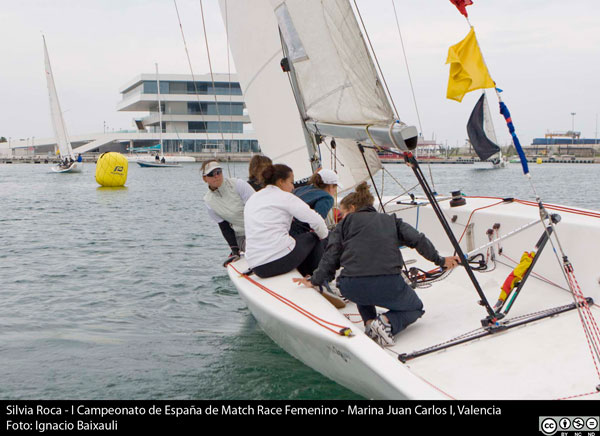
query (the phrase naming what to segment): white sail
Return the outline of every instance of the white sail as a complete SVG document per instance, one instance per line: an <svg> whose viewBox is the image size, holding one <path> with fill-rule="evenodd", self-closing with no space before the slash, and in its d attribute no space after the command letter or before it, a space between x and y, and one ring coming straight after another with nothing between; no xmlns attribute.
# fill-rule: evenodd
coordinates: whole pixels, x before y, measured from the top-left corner
<svg viewBox="0 0 600 436"><path fill-rule="evenodd" d="M484 130L487 137L493 142L497 144L497 140L494 127L492 120L491 114L488 103L487 98L484 98L484 112L483 110L484 117Z"/></svg>
<svg viewBox="0 0 600 436"><path fill-rule="evenodd" d="M320 123L342 128L339 134L322 131L327 138L320 144L318 156L323 167L335 169L340 175L340 181L345 189L349 189L378 171L382 167L375 150L366 148L363 155L357 145L357 141L367 144L378 143L377 133L373 142L367 129L375 126L382 127L387 140L391 135L391 127L396 127L393 112L384 92L348 1L289 0L285 1L258 0L250 2L239 0L221 0L221 10L228 32L228 38L247 106L263 152L274 160L291 166L297 178L309 175L312 171L307 150L312 148L311 137L303 123L303 119L314 133ZM284 55L281 42L285 44L288 59L293 69L292 75L283 73L280 63ZM356 129L357 135L348 135L344 127ZM330 148L331 138L335 138L335 151ZM292 85L298 86L295 93ZM364 163L369 162L369 171Z"/></svg>
<svg viewBox="0 0 600 436"><path fill-rule="evenodd" d="M228 31L228 38L238 76L255 133L263 153L269 157L276 163L284 163L292 168L297 179L310 176L312 171L307 152L307 140L302 122L290 85L288 76L281 71L280 62L283 56L275 15L268 0L247 1L243 0L221 0L220 3L223 20Z"/></svg>
<svg viewBox="0 0 600 436"><path fill-rule="evenodd" d="M68 136L59 101L53 76L46 44L45 37L43 37L44 47L45 68L49 97L51 118L60 155L61 158L69 157L74 159L74 155L72 149Z"/></svg>
<svg viewBox="0 0 600 436"><path fill-rule="evenodd" d="M271 0L284 39L289 49L289 59L293 64L307 115L312 120L336 124L377 124L390 125L394 120L394 116L364 41L350 3L346 0L332 0L323 2L319 0Z"/></svg>

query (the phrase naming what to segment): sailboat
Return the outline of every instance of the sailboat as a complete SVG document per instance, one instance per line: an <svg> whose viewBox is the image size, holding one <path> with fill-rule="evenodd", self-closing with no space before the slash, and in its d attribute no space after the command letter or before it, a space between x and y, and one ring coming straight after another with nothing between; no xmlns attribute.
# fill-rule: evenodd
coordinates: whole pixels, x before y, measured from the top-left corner
<svg viewBox="0 0 600 436"><path fill-rule="evenodd" d="M470 116L467 126L467 132L471 145L482 162L487 161L491 162L494 168L506 168L506 159L502 154L501 148L496 143L496 139L485 92L484 91L476 104Z"/></svg>
<svg viewBox="0 0 600 436"><path fill-rule="evenodd" d="M310 175L317 165L337 170L343 186L349 188L372 177L381 167L375 150L384 147L404 156L426 196L381 197L379 207L382 212L393 213L426 234L443 256L455 252L464 259L462 267L443 272L408 248L401 248L407 266L405 278L413 285L425 306L425 315L397 336L394 346L383 348L366 336L357 308L351 301L339 309L314 289L296 285L291 279L301 277L297 271L264 280L252 274L244 257L227 265L229 277L262 329L276 343L301 362L365 398L433 400L448 399L598 399L600 390L598 308L594 301L600 300L597 266L590 256L600 245L600 212L492 196L460 198L433 194L412 152L416 146L416 129L398 120L389 102L349 1L285 0L220 0L221 12L229 32L228 39L244 95L263 153L293 169L296 179ZM518 268L526 252L530 258L529 269ZM567 253L560 259L552 252ZM512 287L503 294L507 281Z"/></svg>
<svg viewBox="0 0 600 436"><path fill-rule="evenodd" d="M56 166L52 167L53 171L59 173L74 173L81 172L83 168L83 163L76 160L69 140L65 123L59 101L53 74L48 53L45 37L43 35L44 53L45 69L49 98L51 118L53 127L57 141L58 150L61 162Z"/></svg>
<svg viewBox="0 0 600 436"><path fill-rule="evenodd" d="M156 156L155 161L149 160L137 160L138 165L143 168L162 168L177 167L181 167L181 165L176 163L168 163L164 154L163 150L162 129L162 112L160 94L160 84L158 72L158 64L155 64L156 68L156 78L158 102L159 124L158 128L159 136L160 154Z"/></svg>

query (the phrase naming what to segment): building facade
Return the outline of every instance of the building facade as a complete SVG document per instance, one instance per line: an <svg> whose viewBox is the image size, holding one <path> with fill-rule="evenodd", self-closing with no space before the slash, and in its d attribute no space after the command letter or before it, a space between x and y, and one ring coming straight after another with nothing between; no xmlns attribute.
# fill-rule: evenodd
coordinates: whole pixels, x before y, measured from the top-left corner
<svg viewBox="0 0 600 436"><path fill-rule="evenodd" d="M196 76L173 74L142 74L131 81L121 89L122 99L116 108L120 111L148 112L147 116L134 121L139 130L159 134L162 127L163 148L165 153L182 153L187 154L213 152L260 152L257 140L246 128L250 123L250 119L245 110L241 88L234 75L222 74Z"/></svg>
<svg viewBox="0 0 600 436"><path fill-rule="evenodd" d="M70 135L70 140L75 153L116 151L123 153L136 153L144 149L154 149L162 141L164 154L192 156L201 159L209 154L224 153L253 153L260 152L259 144L251 128L251 122L246 110L240 86L235 75L221 74L195 76L175 74L140 74L120 88L121 99L116 110L126 112L146 112L145 116L132 120L134 129L108 132ZM57 138L39 138L13 139L0 144L0 155L16 156L39 155L53 156Z"/></svg>

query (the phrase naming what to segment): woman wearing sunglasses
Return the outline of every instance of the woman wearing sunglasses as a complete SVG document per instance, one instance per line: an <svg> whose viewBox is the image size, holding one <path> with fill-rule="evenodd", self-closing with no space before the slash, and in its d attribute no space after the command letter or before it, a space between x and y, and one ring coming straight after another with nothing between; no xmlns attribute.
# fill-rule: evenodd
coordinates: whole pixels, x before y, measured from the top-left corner
<svg viewBox="0 0 600 436"><path fill-rule="evenodd" d="M256 191L245 181L233 178L224 178L222 165L214 159L203 162L201 169L203 179L208 185L208 191L204 198L209 216L217 223L224 237L231 249L231 254L225 262L224 267L230 262L239 258L240 251L244 251L245 245L244 212L244 207L247 201Z"/></svg>

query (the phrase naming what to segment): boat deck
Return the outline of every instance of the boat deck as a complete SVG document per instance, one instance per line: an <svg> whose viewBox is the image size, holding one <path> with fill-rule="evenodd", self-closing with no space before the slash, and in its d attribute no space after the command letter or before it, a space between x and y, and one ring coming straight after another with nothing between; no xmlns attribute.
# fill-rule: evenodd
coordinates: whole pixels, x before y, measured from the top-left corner
<svg viewBox="0 0 600 436"><path fill-rule="evenodd" d="M564 313L489 335L408 360L405 364L410 370L450 398L473 399L532 399L536 398L559 399L597 394L598 377L576 309ZM417 293L424 303L425 315L396 336L396 345L385 349L395 357L449 342L461 337L484 332L480 321L488 315L485 308L479 305L479 298L463 267L458 267L448 276L431 287L417 288ZM503 322L574 302L568 290L531 275L528 288L527 283ZM494 306L500 292L500 287L513 268L499 263L492 272L474 272L490 304ZM363 328L356 306L348 301L347 306L340 311L358 328ZM436 268L432 264L420 258L414 250L404 249L405 260L415 259L419 268L426 270ZM600 318L598 306L592 306L596 319ZM557 356L562 362L560 366L555 365Z"/></svg>

